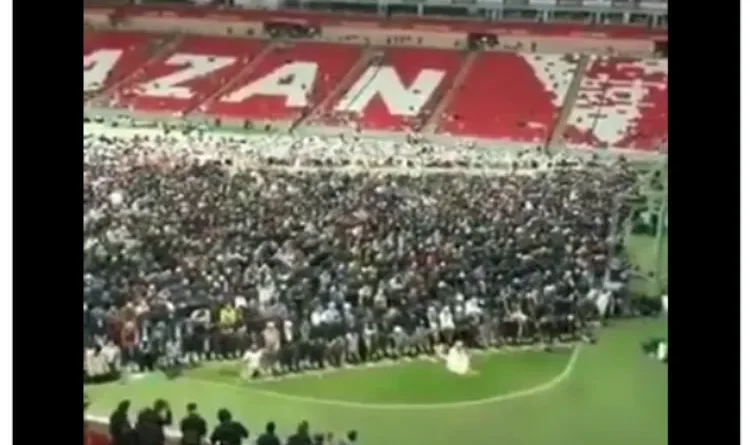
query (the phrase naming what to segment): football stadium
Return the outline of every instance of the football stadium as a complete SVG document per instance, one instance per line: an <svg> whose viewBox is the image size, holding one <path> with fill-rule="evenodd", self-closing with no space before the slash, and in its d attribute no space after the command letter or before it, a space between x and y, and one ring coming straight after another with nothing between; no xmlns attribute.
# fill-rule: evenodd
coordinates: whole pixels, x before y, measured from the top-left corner
<svg viewBox="0 0 750 445"><path fill-rule="evenodd" d="M547 2L469 1L270 1L259 4L237 0L228 4L84 4L84 432L88 445L224 444L431 445L465 444L586 445L666 445L668 408L668 75L666 2Z"/></svg>

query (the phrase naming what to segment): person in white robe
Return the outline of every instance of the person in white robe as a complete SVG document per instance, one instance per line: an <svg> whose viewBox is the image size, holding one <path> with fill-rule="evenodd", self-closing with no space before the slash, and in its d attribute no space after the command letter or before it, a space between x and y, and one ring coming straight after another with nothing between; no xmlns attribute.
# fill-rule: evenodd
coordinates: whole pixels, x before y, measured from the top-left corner
<svg viewBox="0 0 750 445"><path fill-rule="evenodd" d="M439 356L445 361L446 369L450 372L459 375L466 375L475 374L476 372L471 369L470 356L468 352L461 341L459 339L448 351L448 352Z"/></svg>
<svg viewBox="0 0 750 445"><path fill-rule="evenodd" d="M257 347L257 345L252 345L245 353L242 358L242 361L246 367L243 376L248 379L260 376L263 354L263 350Z"/></svg>

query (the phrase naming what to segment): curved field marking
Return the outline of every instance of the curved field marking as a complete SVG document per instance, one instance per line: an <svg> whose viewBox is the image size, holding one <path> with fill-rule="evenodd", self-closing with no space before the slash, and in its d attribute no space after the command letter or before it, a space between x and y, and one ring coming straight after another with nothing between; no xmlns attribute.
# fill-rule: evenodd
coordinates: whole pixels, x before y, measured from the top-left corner
<svg viewBox="0 0 750 445"><path fill-rule="evenodd" d="M579 356L581 347L576 345L563 371L550 380L539 385L526 389L475 400L455 402L429 404L425 403L421 404L380 404L326 399L288 394L271 390L263 389L253 385L225 383L201 379L188 379L198 383L219 387L223 387L236 389L241 388L262 395L287 401L347 408L378 410L426 410L463 408L497 403L535 395L551 390L568 378L573 372Z"/></svg>
<svg viewBox="0 0 750 445"><path fill-rule="evenodd" d="M242 386L251 385L256 387L265 383L315 377L319 377L327 375L339 375L354 372L371 370L381 368L394 368L407 366L415 362L429 362L438 363L441 361L434 357L423 356L417 359L402 361L392 361L386 360L378 362L370 362L362 366L358 366L338 368L327 368L322 370L310 371L303 373L294 373L272 378L263 378L249 381L240 379L237 382ZM522 352L540 352L543 350L538 347L520 346L518 347L488 350L477 350L472 353L472 357L480 356L491 356L516 354ZM237 360L220 360L205 364L204 366L218 369L227 364L241 365L241 361ZM572 354L577 344L563 345L567 351L568 348Z"/></svg>

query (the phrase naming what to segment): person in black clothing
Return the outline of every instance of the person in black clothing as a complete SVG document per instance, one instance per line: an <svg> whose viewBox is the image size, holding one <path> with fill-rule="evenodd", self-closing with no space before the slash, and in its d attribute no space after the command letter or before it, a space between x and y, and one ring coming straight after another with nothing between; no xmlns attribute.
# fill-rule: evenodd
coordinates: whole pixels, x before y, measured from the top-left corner
<svg viewBox="0 0 750 445"><path fill-rule="evenodd" d="M113 445L130 445L133 441L133 429L128 418L128 412L130 405L130 400L124 400L119 403L117 407L110 417L109 422L109 432L111 439Z"/></svg>
<svg viewBox="0 0 750 445"><path fill-rule="evenodd" d="M276 426L274 422L268 422L265 429L265 433L258 437L255 445L282 445L275 433Z"/></svg>
<svg viewBox="0 0 750 445"><path fill-rule="evenodd" d="M213 445L240 445L243 440L249 438L249 431L240 423L232 420L231 413L226 409L220 409L218 412L219 425L215 427L210 437L210 443Z"/></svg>
<svg viewBox="0 0 750 445"><path fill-rule="evenodd" d="M181 445L201 445L207 433L207 425L205 419L203 419L197 411L197 406L194 402L187 405L187 415L180 421L181 439Z"/></svg>
<svg viewBox="0 0 750 445"><path fill-rule="evenodd" d="M358 434L356 430L352 430L347 433L347 441L342 444L343 445L355 445L357 441L358 437Z"/></svg>
<svg viewBox="0 0 750 445"><path fill-rule="evenodd" d="M155 401L153 409L157 416L159 425L163 428L163 427L172 425L172 413L169 404L164 399L159 399Z"/></svg>
<svg viewBox="0 0 750 445"><path fill-rule="evenodd" d="M311 361L314 367L318 369L323 369L325 366L325 360L326 342L321 338L316 338L311 341L310 347L310 355Z"/></svg>
<svg viewBox="0 0 750 445"><path fill-rule="evenodd" d="M139 445L165 445L165 435L163 429L163 419L155 409L151 408L145 408L139 412L136 424L136 443Z"/></svg>
<svg viewBox="0 0 750 445"><path fill-rule="evenodd" d="M303 421L298 427L296 433L289 437L287 441L287 445L312 445L313 443L309 433L309 425L307 421Z"/></svg>

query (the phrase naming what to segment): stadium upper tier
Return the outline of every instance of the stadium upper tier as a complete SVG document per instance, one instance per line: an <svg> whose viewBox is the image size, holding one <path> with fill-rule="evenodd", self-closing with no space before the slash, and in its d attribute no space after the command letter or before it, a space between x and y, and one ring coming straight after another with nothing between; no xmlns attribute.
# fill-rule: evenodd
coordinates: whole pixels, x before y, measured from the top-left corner
<svg viewBox="0 0 750 445"><path fill-rule="evenodd" d="M667 137L668 61L617 57L501 52L481 52L426 48L388 47L381 48L318 42L273 42L243 38L195 36L169 36L128 32L91 31L84 37L84 93L95 105L139 112L162 113L172 116L198 114L229 121L272 121L300 125L353 126L370 130L407 131L433 131L440 134L542 144L548 141L556 127L561 128L560 138L572 146L656 150Z"/></svg>

